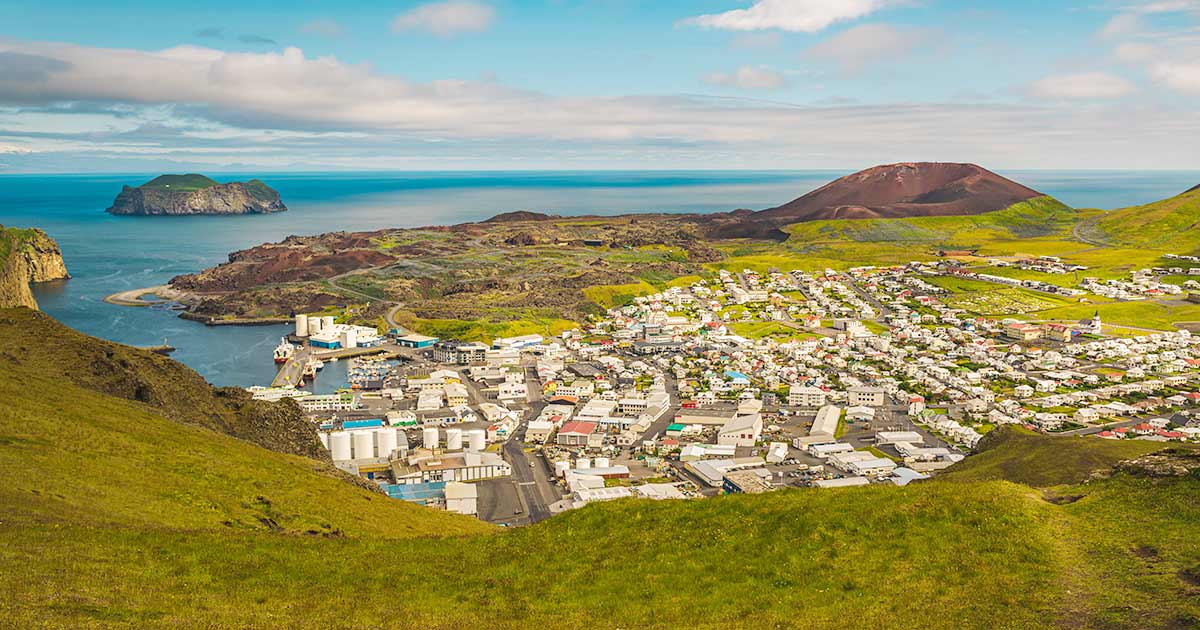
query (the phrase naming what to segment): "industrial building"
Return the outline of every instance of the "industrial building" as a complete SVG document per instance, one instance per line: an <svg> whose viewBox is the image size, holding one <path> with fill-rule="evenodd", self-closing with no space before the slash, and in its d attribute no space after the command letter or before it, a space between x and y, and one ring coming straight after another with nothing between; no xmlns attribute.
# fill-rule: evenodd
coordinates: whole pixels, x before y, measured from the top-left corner
<svg viewBox="0 0 1200 630"><path fill-rule="evenodd" d="M382 344L383 340L374 328L342 324L332 324L315 333L310 332L308 339L310 347L326 349L345 349L377 347Z"/></svg>
<svg viewBox="0 0 1200 630"><path fill-rule="evenodd" d="M595 434L597 426L596 422L586 422L572 421L564 424L560 429L556 439L558 445L565 446L587 446L590 438Z"/></svg>
<svg viewBox="0 0 1200 630"><path fill-rule="evenodd" d="M543 336L536 334L529 335L501 338L495 339L492 344L492 348L496 350L503 350L507 349L518 350L528 349L545 343Z"/></svg>
<svg viewBox="0 0 1200 630"><path fill-rule="evenodd" d="M831 438L835 436L841 418L842 410L838 407L831 404L820 409L816 416L810 432L810 436L827 436Z"/></svg>
<svg viewBox="0 0 1200 630"><path fill-rule="evenodd" d="M476 481L510 476L512 472L511 466L495 453L465 451L458 453L435 455L412 455L408 457L394 459L391 464L393 476L398 484L420 483L435 481Z"/></svg>
<svg viewBox="0 0 1200 630"><path fill-rule="evenodd" d="M431 347L439 341L438 337L433 337L413 333L396 338L396 343L402 347L411 348L424 348Z"/></svg>
<svg viewBox="0 0 1200 630"><path fill-rule="evenodd" d="M732 471L726 474L723 479L722 487L725 492L733 494L759 494L769 491L774 488L770 482L770 472L764 469L757 468Z"/></svg>
<svg viewBox="0 0 1200 630"><path fill-rule="evenodd" d="M763 427L761 414L755 413L750 415L736 416L728 421L718 432L717 441L718 445L754 446L761 434Z"/></svg>

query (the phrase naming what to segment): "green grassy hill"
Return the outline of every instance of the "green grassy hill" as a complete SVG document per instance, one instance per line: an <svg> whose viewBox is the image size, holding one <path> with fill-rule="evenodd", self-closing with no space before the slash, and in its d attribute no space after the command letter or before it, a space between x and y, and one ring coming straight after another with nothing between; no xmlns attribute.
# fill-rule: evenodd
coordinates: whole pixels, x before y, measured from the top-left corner
<svg viewBox="0 0 1200 630"><path fill-rule="evenodd" d="M981 247L993 241L1066 236L1079 218L1077 211L1050 197L1039 197L1015 205L1005 209L977 215L894 219L830 220L793 224L786 229L792 239L808 242L835 241L870 242L932 243L956 247Z"/></svg>
<svg viewBox="0 0 1200 630"><path fill-rule="evenodd" d="M250 395L240 388L213 388L197 373L177 362L153 353L89 337L60 324L47 315L24 308L0 309L0 368L12 372L53 379L89 390L140 403L177 422L210 429L244 439L274 451L320 458L327 456L310 424L302 418L299 408L290 401L275 405L251 400Z"/></svg>
<svg viewBox="0 0 1200 630"><path fill-rule="evenodd" d="M158 189L178 191L188 191L199 190L218 185L217 181L201 174L188 174L182 175L166 174L157 177L138 187L145 189Z"/></svg>
<svg viewBox="0 0 1200 630"><path fill-rule="evenodd" d="M1128 440L1114 441L1091 437L1045 436L1014 427L1003 427L987 434L978 447L978 453L958 464L939 476L940 480L968 481L1007 480L1039 488L1059 485L1083 483L1094 471L1110 469L1120 461L1135 458L1161 449L1163 445L1153 442Z"/></svg>
<svg viewBox="0 0 1200 630"><path fill-rule="evenodd" d="M1200 252L1200 210L1200 188L1193 188L1185 193L1163 200L1144 205L1120 209L1106 213L1095 221L1094 227L1107 241L1117 245L1150 248L1180 254L1192 254Z"/></svg>
<svg viewBox="0 0 1200 630"><path fill-rule="evenodd" d="M513 532L391 500L343 481L316 460L275 453L205 428L166 418L158 405L101 391L90 376L77 382L48 367L72 350L13 343L18 327L0 326L0 488L0 618L10 627L530 627L847 627L919 627L923 628L1188 627L1200 617L1192 575L1200 575L1200 551L1191 537L1200 525L1200 478L1149 479L1126 473L1076 486L1081 471L1145 451L1143 444L1089 460L1062 477L1053 471L1089 442L1014 435L1002 440L940 481L827 491L799 490L683 502L626 500L589 506ZM137 360L113 350L137 380L171 367Z"/></svg>

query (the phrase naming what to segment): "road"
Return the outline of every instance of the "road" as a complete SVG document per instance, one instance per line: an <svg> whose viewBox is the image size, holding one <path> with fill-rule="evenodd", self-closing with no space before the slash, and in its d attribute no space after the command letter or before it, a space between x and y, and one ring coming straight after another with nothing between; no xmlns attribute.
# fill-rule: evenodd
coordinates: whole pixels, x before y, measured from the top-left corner
<svg viewBox="0 0 1200 630"><path fill-rule="evenodd" d="M509 462L513 470L512 482L516 485L522 503L531 523L537 523L552 516L549 506L561 499L562 493L554 483L543 457L530 455L524 451L526 425L523 421L515 435L504 444L502 450L505 460ZM535 404L534 414L538 409Z"/></svg>
<svg viewBox="0 0 1200 630"><path fill-rule="evenodd" d="M406 330L395 318L396 314L403 308L403 304L393 300L383 299L377 296L373 296L345 286L341 285L338 281L347 277L359 274L366 270L357 270L351 272L330 278L326 281L336 290L357 297L367 300L370 303L379 303L392 305L390 309L385 313L384 317L385 321L390 328L396 329L405 332Z"/></svg>
<svg viewBox="0 0 1200 630"><path fill-rule="evenodd" d="M1054 435L1071 436L1082 436L1091 435L1102 432L1102 431L1133 426L1144 421L1144 419L1136 418L1132 420L1098 426L1087 427L1079 429L1052 434Z"/></svg>

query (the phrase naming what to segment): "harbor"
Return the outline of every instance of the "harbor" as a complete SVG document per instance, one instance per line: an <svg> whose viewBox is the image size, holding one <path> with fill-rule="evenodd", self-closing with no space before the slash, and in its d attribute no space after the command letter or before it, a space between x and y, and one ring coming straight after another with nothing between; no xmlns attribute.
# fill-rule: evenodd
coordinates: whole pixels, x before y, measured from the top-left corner
<svg viewBox="0 0 1200 630"><path fill-rule="evenodd" d="M282 339L274 354L275 362L281 366L270 386L274 388L293 388L302 387L306 380L313 380L326 363L347 360L371 358L373 364L385 365L386 361L405 357L406 348L379 335L377 331L368 327L337 324L332 316L312 316L298 315L294 318L295 332ZM352 386L357 381L369 380L378 370L364 363L357 374L348 369L347 385Z"/></svg>

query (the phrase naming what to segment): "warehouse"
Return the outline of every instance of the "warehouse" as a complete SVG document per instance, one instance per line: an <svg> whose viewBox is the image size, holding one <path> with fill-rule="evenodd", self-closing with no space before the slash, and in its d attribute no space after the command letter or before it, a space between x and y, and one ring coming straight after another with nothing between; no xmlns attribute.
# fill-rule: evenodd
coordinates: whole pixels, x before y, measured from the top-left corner
<svg viewBox="0 0 1200 630"><path fill-rule="evenodd" d="M810 436L817 436L819 435L833 437L836 435L842 412L841 408L833 405L828 405L819 410L810 431Z"/></svg>
<svg viewBox="0 0 1200 630"><path fill-rule="evenodd" d="M717 441L718 445L754 446L760 437L763 427L763 422L760 414L737 416L728 421L718 432Z"/></svg>
<svg viewBox="0 0 1200 630"><path fill-rule="evenodd" d="M413 333L395 339L397 344L403 347L410 348L426 348L431 347L440 340L436 337L427 336Z"/></svg>
<svg viewBox="0 0 1200 630"><path fill-rule="evenodd" d="M593 422L582 422L574 421L565 423L559 431L557 437L557 444L564 446L587 446L590 438L596 432L597 424Z"/></svg>
<svg viewBox="0 0 1200 630"><path fill-rule="evenodd" d="M396 459L391 465L396 482L400 484L421 483L435 481L473 481L511 476L511 466L497 454L486 452L465 451L460 453L447 454L434 456L413 456Z"/></svg>
<svg viewBox="0 0 1200 630"><path fill-rule="evenodd" d="M729 472L724 477L722 487L725 492L732 494L759 494L769 491L773 488L770 482L770 473L763 469L748 469Z"/></svg>

